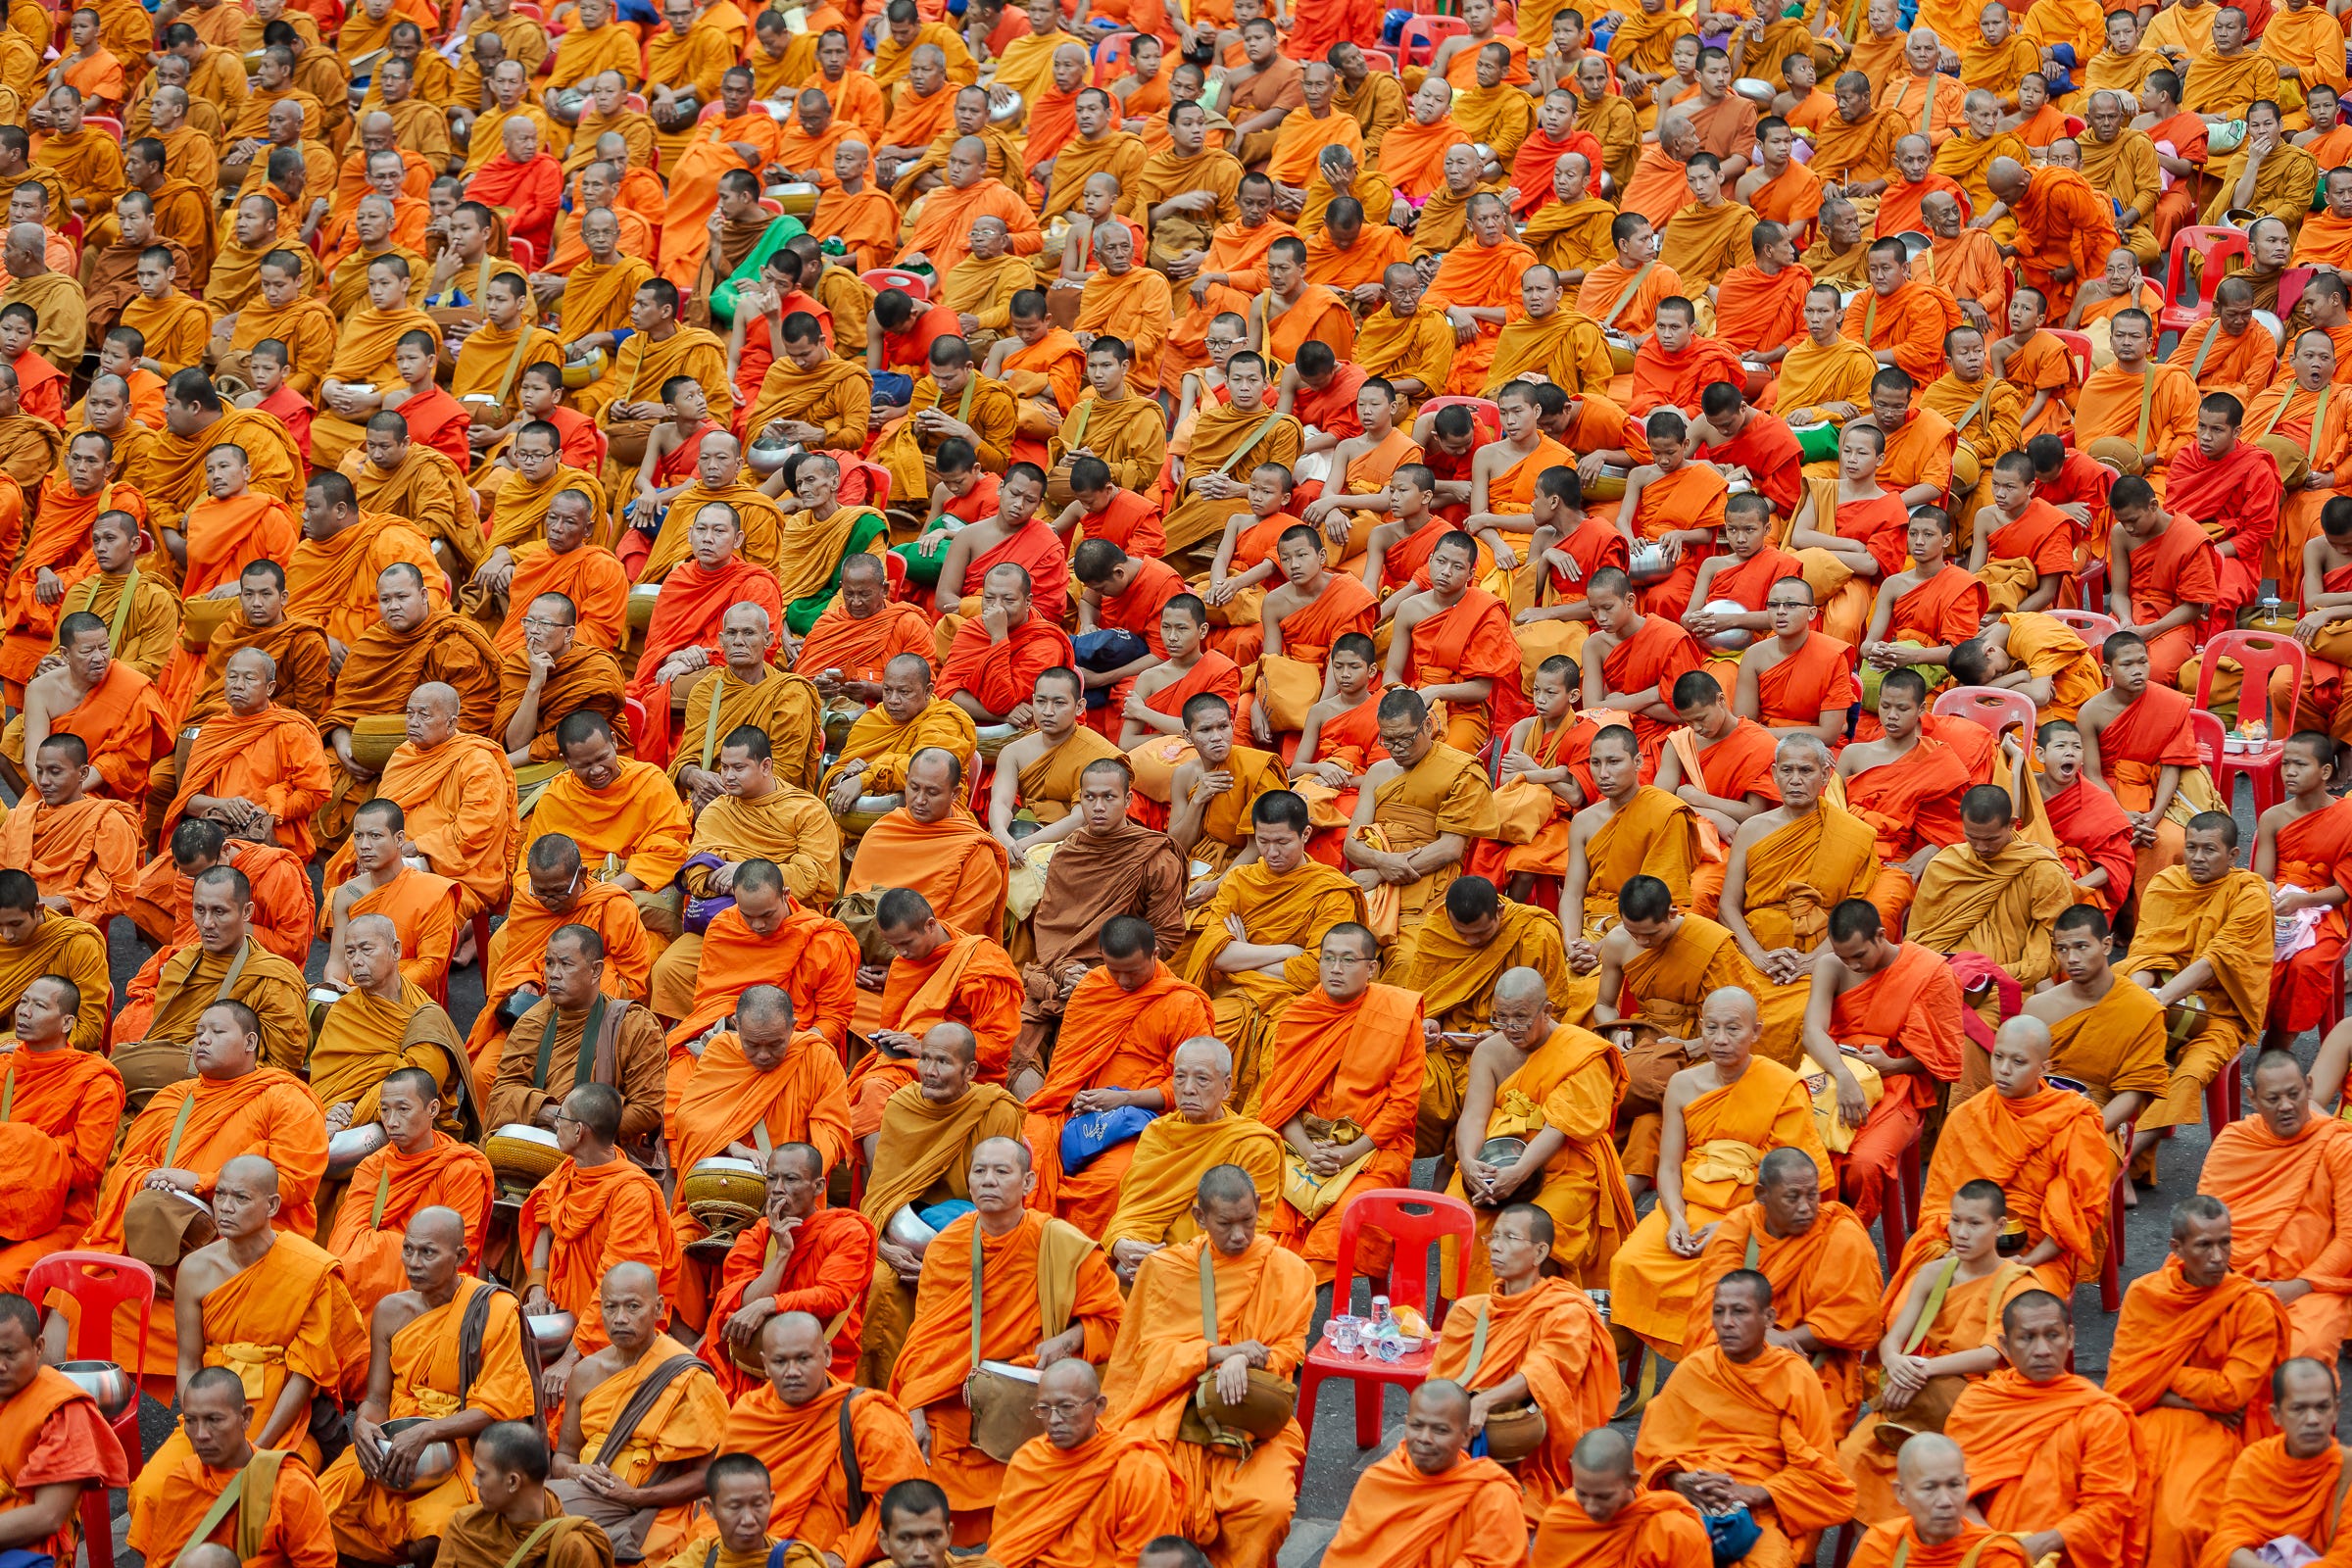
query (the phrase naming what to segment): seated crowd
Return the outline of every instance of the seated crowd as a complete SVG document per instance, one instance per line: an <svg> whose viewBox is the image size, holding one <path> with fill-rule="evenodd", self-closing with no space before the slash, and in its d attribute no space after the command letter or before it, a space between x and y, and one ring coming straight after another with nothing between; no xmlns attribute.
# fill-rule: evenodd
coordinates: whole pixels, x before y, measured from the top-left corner
<svg viewBox="0 0 2352 1568"><path fill-rule="evenodd" d="M2346 1505L2335 1367L2352 1319L2352 1024L2343 1020L2352 846L2352 148L2343 24L2310 4L1922 4L1566 7L1471 0L1376 49L1383 10L1332 0L884 0L748 11L733 0L110 0L82 9L0 3L0 1545L69 1568L89 1490L128 1489L127 1545L151 1563L483 1568L946 1568L951 1551L1010 1568L1273 1568L1308 1463L1300 1375L1360 1329L1339 1281L1383 1273L1417 1168L1470 1292L1438 1315L1397 1446L1356 1476L1328 1568L1790 1568L1826 1552L1870 1568L2249 1568L2328 1553ZM2163 1165L2185 1183L2162 1267L2131 1279L2121 1230ZM177 1413L154 1453L99 1412L96 1355ZM94 1320L77 1250L138 1260L158 1294ZM2117 1318L2102 1380L2074 1370L2077 1288Z"/></svg>

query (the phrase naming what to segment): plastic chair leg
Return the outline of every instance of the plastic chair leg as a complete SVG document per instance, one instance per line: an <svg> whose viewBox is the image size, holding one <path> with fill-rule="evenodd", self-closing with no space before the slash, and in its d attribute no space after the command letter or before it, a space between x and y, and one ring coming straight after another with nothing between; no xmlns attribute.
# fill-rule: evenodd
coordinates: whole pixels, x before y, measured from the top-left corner
<svg viewBox="0 0 2352 1568"><path fill-rule="evenodd" d="M116 1562L113 1546L113 1528L107 1488L93 1486L84 1491L79 1505L79 1526L86 1568L115 1568Z"/></svg>
<svg viewBox="0 0 2352 1568"><path fill-rule="evenodd" d="M1298 1418L1301 1427L1304 1447L1310 1449L1318 1395L1324 1376L1319 1370L1309 1367L1302 1369L1298 1409Z"/></svg>
<svg viewBox="0 0 2352 1568"><path fill-rule="evenodd" d="M1355 1446L1360 1450L1375 1446L1380 1439L1386 1385L1370 1379L1354 1379L1353 1384L1355 1418Z"/></svg>

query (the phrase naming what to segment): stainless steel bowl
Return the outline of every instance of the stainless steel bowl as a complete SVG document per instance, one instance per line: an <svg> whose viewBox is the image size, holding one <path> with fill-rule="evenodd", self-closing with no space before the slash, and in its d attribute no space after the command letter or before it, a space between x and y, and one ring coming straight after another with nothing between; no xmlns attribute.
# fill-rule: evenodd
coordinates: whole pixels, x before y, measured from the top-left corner
<svg viewBox="0 0 2352 1568"><path fill-rule="evenodd" d="M1919 255L1932 249L1933 239L1927 234L1907 229L1894 236L1904 245L1906 262L1915 261Z"/></svg>
<svg viewBox="0 0 2352 1568"><path fill-rule="evenodd" d="M536 1343L543 1358L551 1361L559 1357L570 1347L577 1325L576 1315L568 1312L555 1311L525 1316L525 1327Z"/></svg>
<svg viewBox="0 0 2352 1568"><path fill-rule="evenodd" d="M1744 650L1755 641L1756 633L1743 628L1733 628L1716 632L1702 639L1703 645L1715 651L1737 653ZM1722 614L1748 613L1747 606L1736 601L1722 600L1708 602L1702 607L1705 612Z"/></svg>
<svg viewBox="0 0 2352 1568"><path fill-rule="evenodd" d="M927 1245L938 1233L920 1218L912 1205L908 1203L891 1217L884 1230L884 1238L903 1248L912 1250Z"/></svg>
<svg viewBox="0 0 2352 1568"><path fill-rule="evenodd" d="M71 1360L61 1364L57 1370L94 1398L102 1415L110 1424L130 1410L138 1400L137 1384L122 1367L111 1360Z"/></svg>
<svg viewBox="0 0 2352 1568"><path fill-rule="evenodd" d="M1482 1163L1499 1167L1507 1167L1516 1163L1524 1153L1527 1146L1524 1140L1514 1137L1498 1137L1487 1140L1480 1150L1479 1158Z"/></svg>
<svg viewBox="0 0 2352 1568"><path fill-rule="evenodd" d="M1020 93L1008 87L991 89L989 119L991 124L1002 126L1011 125L1019 122L1026 110L1026 104Z"/></svg>
<svg viewBox="0 0 2352 1568"><path fill-rule="evenodd" d="M379 1121L346 1128L329 1137L326 1172L331 1177L346 1177L368 1156L387 1147L389 1141L388 1134Z"/></svg>
<svg viewBox="0 0 2352 1568"><path fill-rule="evenodd" d="M1633 584L1638 587L1647 586L1661 581L1674 574L1677 563L1669 560L1663 546L1646 542L1633 549L1630 556L1628 573Z"/></svg>
<svg viewBox="0 0 2352 1568"><path fill-rule="evenodd" d="M753 441L746 449L744 455L746 465L755 472L764 475L773 473L782 468L789 458L800 450L798 443L770 440L763 437Z"/></svg>
<svg viewBox="0 0 2352 1568"><path fill-rule="evenodd" d="M458 1456L455 1445L446 1441L437 1441L426 1446L419 1454L410 1482L406 1486L390 1489L408 1494L428 1493L457 1472ZM382 1428L387 1437L394 1437L428 1420L424 1417L410 1417L385 1422Z"/></svg>
<svg viewBox="0 0 2352 1568"><path fill-rule="evenodd" d="M1764 109L1769 110L1777 95L1776 89L1770 81L1761 78L1743 77L1735 80L1731 87L1735 93Z"/></svg>

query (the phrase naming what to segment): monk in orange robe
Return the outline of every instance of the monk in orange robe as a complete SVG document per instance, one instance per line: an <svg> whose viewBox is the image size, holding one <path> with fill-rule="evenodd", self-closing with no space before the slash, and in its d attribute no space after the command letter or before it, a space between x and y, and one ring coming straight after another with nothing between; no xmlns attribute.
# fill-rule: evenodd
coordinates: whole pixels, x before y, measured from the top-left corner
<svg viewBox="0 0 2352 1568"><path fill-rule="evenodd" d="M1467 204L1472 243L1457 245L1447 252L1430 287L1446 302L1455 322L1476 325L1476 337L1456 347L1446 387L1447 393L1475 395L1482 391L1503 322L1522 308L1519 276L1537 263L1534 251L1510 237L1508 207L1497 194L1483 191Z"/></svg>
<svg viewBox="0 0 2352 1568"><path fill-rule="evenodd" d="M370 1314L384 1298L410 1287L401 1252L410 1222L428 1208L445 1208L457 1214L469 1256L479 1248L489 1221L495 1182L491 1164L478 1149L438 1130L444 1089L430 1071L405 1066L387 1075L376 1089L370 1119L383 1127L388 1143L354 1166L325 1245L338 1259L361 1313Z"/></svg>
<svg viewBox="0 0 2352 1568"><path fill-rule="evenodd" d="M1332 1568L1377 1568L1432 1561L1517 1560L1525 1554L1526 1524L1520 1508L1518 1480L1494 1459L1467 1455L1475 1406L1471 1395L1456 1382L1440 1378L1419 1385L1410 1396L1408 1417L1429 1439L1408 1448L1402 1445L1364 1470L1324 1557Z"/></svg>
<svg viewBox="0 0 2352 1568"><path fill-rule="evenodd" d="M600 1287L614 1264L639 1263L656 1273L663 1300L673 1298L682 1261L662 1187L614 1147L620 1132L621 1096L612 1085L590 1082L570 1092L556 1127L564 1157L527 1196L517 1222L516 1244L530 1270L522 1301L526 1313L564 1311L574 1314L577 1323L570 1348L548 1370L566 1377L579 1360L612 1343L603 1321Z"/></svg>
<svg viewBox="0 0 2352 1568"><path fill-rule="evenodd" d="M2273 1412L2281 1433L2248 1443L2231 1467L2205 1538L2205 1550L2224 1563L2240 1552L2252 1556L2282 1536L2306 1544L2342 1538L2344 1506L2336 1497L2343 1472L2342 1453L2333 1436L2338 1400L2332 1369L2316 1357L2296 1357L2279 1366L2274 1386Z"/></svg>
<svg viewBox="0 0 2352 1568"><path fill-rule="evenodd" d="M75 1246L91 1216L124 1101L122 1076L100 1054L74 1048L74 1036L83 999L74 980L47 973L24 986L16 1009L15 1049L0 1076L13 1112L0 1127L0 1149L10 1153L17 1178L8 1189L7 1235L20 1238L0 1251L0 1289L20 1291L30 1268L44 1256Z"/></svg>
<svg viewBox="0 0 2352 1568"><path fill-rule="evenodd" d="M2120 246L2111 198L2092 188L2079 172L2054 166L2029 171L2012 159L1994 159L1984 173L1990 192L2007 207L2018 225L2018 259L2023 283L2041 292L2051 312L2064 315L2081 280L2102 273L2107 257ZM2061 284L2054 275L2060 269L2072 269L2070 279Z"/></svg>
<svg viewBox="0 0 2352 1568"><path fill-rule="evenodd" d="M2131 1407L2115 1395L2065 1369L2075 1342L2071 1311L2063 1298L2038 1290L2012 1298L2002 1311L1999 1343L2006 1365L1960 1394L1945 1422L1943 1434L1966 1452L1972 1499L1992 1528L2023 1533L2026 1554L2063 1549L2067 1561L2090 1568L2117 1568L2145 1561L2145 1502L2159 1478L2148 1469Z"/></svg>

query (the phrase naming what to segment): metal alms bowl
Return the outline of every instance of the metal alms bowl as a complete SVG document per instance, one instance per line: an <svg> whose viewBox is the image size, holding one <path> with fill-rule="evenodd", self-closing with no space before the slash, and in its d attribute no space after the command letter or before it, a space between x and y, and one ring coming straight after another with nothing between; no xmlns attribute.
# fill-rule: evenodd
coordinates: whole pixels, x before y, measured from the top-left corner
<svg viewBox="0 0 2352 1568"><path fill-rule="evenodd" d="M796 443L768 439L763 437L753 441L745 450L745 463L753 471L764 475L778 471L799 448Z"/></svg>
<svg viewBox="0 0 2352 1568"><path fill-rule="evenodd" d="M1729 628L1700 639L1705 647L1718 652L1736 653L1743 651L1754 642L1757 633L1743 628ZM1737 601L1720 600L1707 602L1702 608L1704 612L1720 614L1748 613L1748 607Z"/></svg>
<svg viewBox="0 0 2352 1568"><path fill-rule="evenodd" d="M426 1446L417 1456L416 1467L409 1483L393 1490L410 1495L429 1492L456 1473L459 1459L455 1445L446 1441L437 1441ZM389 1439L428 1420L424 1417L408 1417L385 1422L381 1429Z"/></svg>
<svg viewBox="0 0 2352 1568"><path fill-rule="evenodd" d="M1761 78L1743 77L1735 80L1732 85L1733 92L1764 109L1769 111L1777 95L1777 90L1770 81Z"/></svg>
<svg viewBox="0 0 2352 1568"><path fill-rule="evenodd" d="M57 1370L94 1398L102 1415L110 1424L130 1410L138 1400L138 1387L123 1367L112 1361L91 1359L66 1361Z"/></svg>
<svg viewBox="0 0 2352 1568"><path fill-rule="evenodd" d="M527 1315L524 1320L525 1327L536 1342L544 1361L559 1358L570 1346L577 1326L576 1315L564 1311L554 1311L544 1314Z"/></svg>
<svg viewBox="0 0 2352 1568"><path fill-rule="evenodd" d="M908 1250L927 1245L938 1233L920 1218L912 1205L905 1205L890 1218L883 1232L884 1238Z"/></svg>

